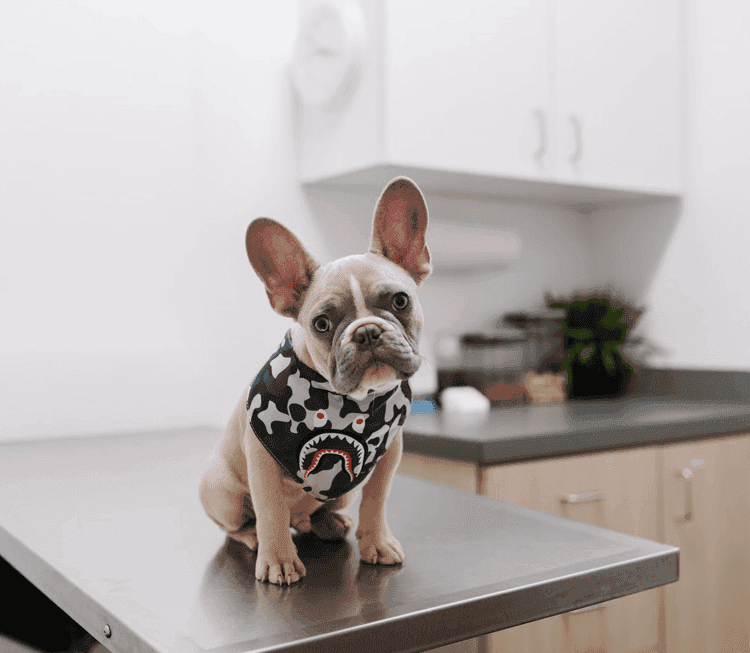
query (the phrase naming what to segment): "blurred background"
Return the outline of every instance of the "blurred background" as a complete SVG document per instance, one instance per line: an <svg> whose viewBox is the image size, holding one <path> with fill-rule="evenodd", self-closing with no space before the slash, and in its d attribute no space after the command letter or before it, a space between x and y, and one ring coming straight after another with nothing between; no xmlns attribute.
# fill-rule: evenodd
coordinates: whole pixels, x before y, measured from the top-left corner
<svg viewBox="0 0 750 653"><path fill-rule="evenodd" d="M504 254L479 270L446 265L423 287L425 364L413 384L418 395L435 391L441 335L493 331L504 314L545 310L545 293L560 297L591 288L612 288L645 311L636 329L659 349L648 362L655 367L725 370L749 368L747 220L750 210L750 81L745 26L750 16L747 3L694 1L670 4L671 14L654 14L655 38L676 49L665 58L643 46L635 81L652 68L671 77L678 104L637 97L636 82L614 86L600 70L578 76L607 93L605 107L638 105L625 113L653 132L679 135L660 144L672 154L663 172L659 157L619 162L623 183L599 179L595 160L579 180L546 163L515 177L536 180L517 187L494 184L481 162L487 142L466 126L465 112L445 104L462 94L434 90L441 75L467 78L478 94L456 106L481 106L486 89L496 86L512 97L534 84L524 72L507 77L508 66L522 64L527 54L501 60L497 72L483 63L457 75L466 62L449 54L467 50L461 39L488 39L468 12L451 29L465 29L452 46L441 36L454 5L440 2L420 20L423 2L392 3L387 36L365 9L367 39L358 81L344 108L310 109L294 90L291 75L301 10L296 0L269 2L28 1L3 3L0 25L0 287L2 338L0 348L0 436L2 440L201 424L222 425L238 397L289 323L272 313L244 253L244 231L250 219L262 215L282 220L322 259L364 250L381 174L404 169L424 188L431 217L445 240L459 227L493 231ZM385 56L390 77L383 93L415 99L399 118L387 105L378 121L388 147L370 162L378 174L354 183L343 178L360 163L343 162L338 170L311 162L311 112L324 110L328 126L357 111L371 56ZM429 161L429 142L448 142L452 129L475 147L451 170L438 153ZM571 129L617 135L618 125L595 119L607 115L595 107L591 120L571 118ZM574 4L579 33L596 33L598 16ZM399 76L399 43L420 43L408 53L415 77ZM545 124L547 151L566 149L551 120ZM421 119L431 129L443 120L445 130L408 138ZM620 19L637 18L647 5L620 11ZM653 186L626 171L653 171ZM551 107L564 101L566 93L553 85ZM564 66L545 56L552 73L565 73ZM432 52L441 66L426 67L424 52ZM584 140L583 160L596 149ZM622 50L613 61L635 56Z"/></svg>
<svg viewBox="0 0 750 653"><path fill-rule="evenodd" d="M626 2L531 0L276 0L272 2L169 0L5 0L0 11L0 442L199 426L223 429L234 405L291 322L274 314L244 252L245 228L254 217L268 216L285 223L321 261L367 250L374 204L388 179L406 173L422 187L429 207L434 273L422 289L424 364L411 383L416 397L432 397L450 385L473 385L500 405L529 401L528 374L564 373L567 352L590 358L583 333L595 330L580 301L609 302L596 319L603 366L615 350L642 369L747 372L750 289L750 73L750 4L736 0L641 0ZM43 615L50 632L71 631L67 644L28 640L43 650L86 650L94 641L48 602L32 614ZM22 605L46 600L1 558L0 576ZM564 388L555 381L540 394L560 402ZM703 605L703 576L685 574ZM725 575L710 572L718 582L735 574L735 556ZM8 612L0 630L7 632L18 617ZM738 375L740 391L747 401L747 377ZM721 527L703 529L729 541Z"/></svg>

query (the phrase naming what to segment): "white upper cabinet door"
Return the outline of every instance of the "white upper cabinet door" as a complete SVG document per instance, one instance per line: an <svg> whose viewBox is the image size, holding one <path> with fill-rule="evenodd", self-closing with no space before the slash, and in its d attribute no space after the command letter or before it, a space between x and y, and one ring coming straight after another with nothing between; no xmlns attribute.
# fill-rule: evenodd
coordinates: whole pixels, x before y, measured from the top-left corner
<svg viewBox="0 0 750 653"><path fill-rule="evenodd" d="M386 3L384 69L384 131L386 159L395 164L488 175L538 179L549 178L554 160L554 148L550 109L551 49L552 26L550 0L390 0Z"/></svg>
<svg viewBox="0 0 750 653"><path fill-rule="evenodd" d="M555 7L555 69L553 74L557 110L558 160L554 176L562 181L586 185L670 193L680 193L682 186L682 135L680 46L681 16L679 0L557 0Z"/></svg>

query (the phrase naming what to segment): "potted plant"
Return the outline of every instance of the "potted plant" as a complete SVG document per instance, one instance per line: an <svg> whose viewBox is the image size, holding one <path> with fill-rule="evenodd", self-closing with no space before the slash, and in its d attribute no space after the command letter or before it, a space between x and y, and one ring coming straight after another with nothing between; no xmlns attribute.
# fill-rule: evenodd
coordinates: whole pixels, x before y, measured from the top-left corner
<svg viewBox="0 0 750 653"><path fill-rule="evenodd" d="M641 317L643 309L637 308L611 292L578 293L567 299L554 299L548 296L546 301L551 308L559 308L566 311L562 326L562 347L564 354L561 367L567 374L567 395L569 399L592 398L610 398L623 396L627 390L635 371L635 363L626 351L626 345L639 345L643 340L630 337L629 333Z"/></svg>

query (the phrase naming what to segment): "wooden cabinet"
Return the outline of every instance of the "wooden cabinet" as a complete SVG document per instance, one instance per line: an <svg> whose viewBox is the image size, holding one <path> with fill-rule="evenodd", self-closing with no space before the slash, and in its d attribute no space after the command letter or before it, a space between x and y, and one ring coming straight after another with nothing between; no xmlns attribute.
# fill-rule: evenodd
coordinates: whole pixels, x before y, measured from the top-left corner
<svg viewBox="0 0 750 653"><path fill-rule="evenodd" d="M680 580L675 584L493 634L490 641L492 652L524 652L693 653L750 653L750 435L737 435L683 443L494 466L482 468L467 462L453 462L405 452L399 472L473 491L521 505L680 547Z"/></svg>
<svg viewBox="0 0 750 653"><path fill-rule="evenodd" d="M680 581L663 589L666 595L666 640L668 653L740 653L750 651L750 436L693 442L667 447L663 450L664 488L664 542L680 547Z"/></svg>
<svg viewBox="0 0 750 653"><path fill-rule="evenodd" d="M657 455L654 448L642 448L633 450L571 457L491 467L483 472L482 494L553 514L653 540L657 539L658 510L656 465ZM525 633L512 629L493 635L493 651L558 651L561 638L565 643L565 650L584 652L602 651L629 653L633 651L645 651L657 646L660 590L656 589L545 620L550 623L528 624ZM559 633L557 638L551 638L550 631ZM555 642L550 649L549 640ZM534 646L527 645L535 639Z"/></svg>
<svg viewBox="0 0 750 653"><path fill-rule="evenodd" d="M459 4L443 0L360 0L369 35L358 83L347 102L336 108L300 107L300 173L303 182L374 183L381 171L425 171L425 180L443 184L451 174L487 179L515 180L523 185L507 186L511 191L535 194L541 181L549 190L562 184L642 193L676 195L681 191L681 121L680 0L643 0L608 2L593 0L464 0Z"/></svg>
<svg viewBox="0 0 750 653"><path fill-rule="evenodd" d="M658 537L657 452L653 447L627 451L570 457L523 463L500 465L482 469L470 463L456 463L405 452L399 472L451 485L524 506L653 540ZM526 653L567 651L586 652L602 651L628 653L656 648L659 635L659 606L660 590L657 589L492 634L491 647L492 652Z"/></svg>

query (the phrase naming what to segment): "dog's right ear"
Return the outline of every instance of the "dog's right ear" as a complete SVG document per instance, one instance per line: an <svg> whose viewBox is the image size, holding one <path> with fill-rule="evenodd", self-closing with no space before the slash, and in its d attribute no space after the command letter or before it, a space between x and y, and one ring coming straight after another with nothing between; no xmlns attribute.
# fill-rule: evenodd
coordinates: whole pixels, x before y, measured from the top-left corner
<svg viewBox="0 0 750 653"><path fill-rule="evenodd" d="M415 183L407 177L400 177L391 181L382 193L377 205L374 217L370 248L371 253L381 255L400 266L419 284L427 278L431 270L430 253L425 241L428 222L428 213L424 197Z"/></svg>
<svg viewBox="0 0 750 653"><path fill-rule="evenodd" d="M296 318L308 287L319 264L307 251L297 238L284 226L268 218L258 218L249 225L246 235L246 249L251 265L263 283L272 307L278 314Z"/></svg>

